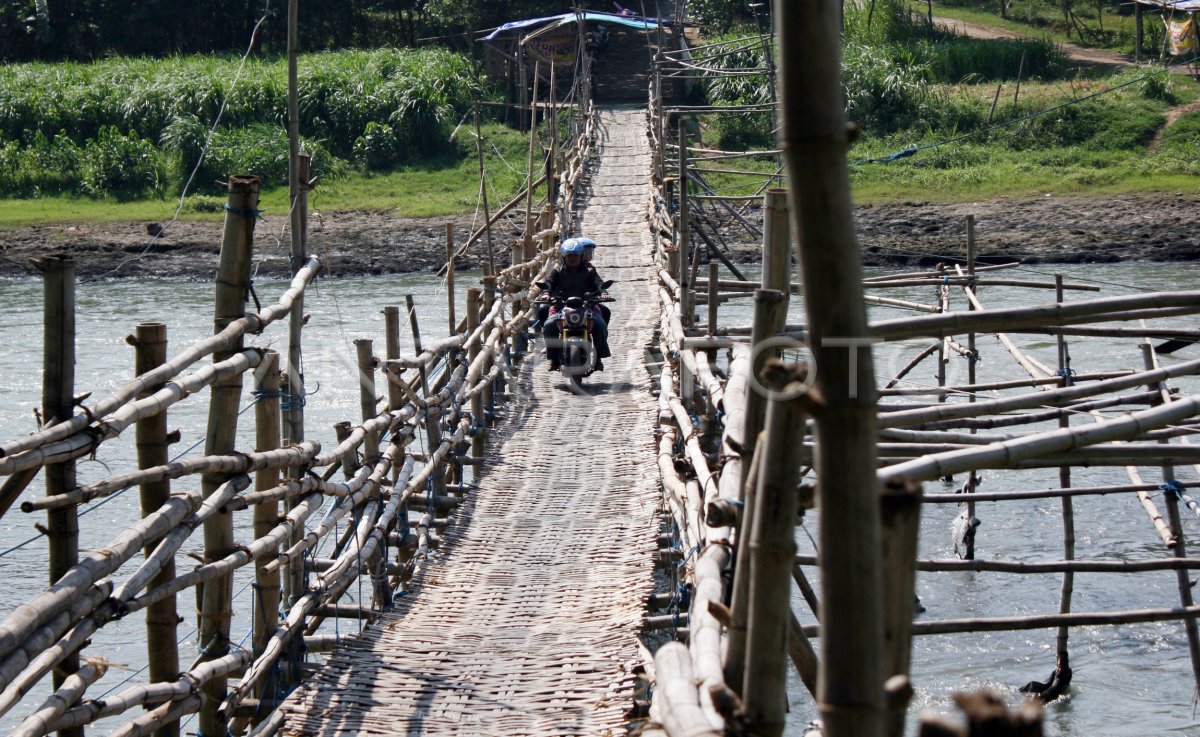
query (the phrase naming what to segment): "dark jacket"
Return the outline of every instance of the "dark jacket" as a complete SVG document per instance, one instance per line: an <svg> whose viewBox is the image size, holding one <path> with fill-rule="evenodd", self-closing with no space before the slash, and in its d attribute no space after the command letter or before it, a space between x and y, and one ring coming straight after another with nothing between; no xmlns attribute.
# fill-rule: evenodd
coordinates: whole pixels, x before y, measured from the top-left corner
<svg viewBox="0 0 1200 737"><path fill-rule="evenodd" d="M589 263L582 263L577 269L570 269L560 265L549 275L550 294L561 294L564 298L577 297L583 297L589 293L598 293L602 291L602 280L593 266Z"/></svg>

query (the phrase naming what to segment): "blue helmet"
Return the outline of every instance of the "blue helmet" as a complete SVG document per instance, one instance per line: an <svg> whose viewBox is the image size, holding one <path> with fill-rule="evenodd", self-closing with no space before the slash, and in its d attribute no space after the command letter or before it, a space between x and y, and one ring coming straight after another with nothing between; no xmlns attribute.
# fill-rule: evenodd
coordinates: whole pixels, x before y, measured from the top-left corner
<svg viewBox="0 0 1200 737"><path fill-rule="evenodd" d="M561 256L565 256L573 254L582 256L587 245L595 245L590 239L582 238L570 238L563 241L560 246Z"/></svg>

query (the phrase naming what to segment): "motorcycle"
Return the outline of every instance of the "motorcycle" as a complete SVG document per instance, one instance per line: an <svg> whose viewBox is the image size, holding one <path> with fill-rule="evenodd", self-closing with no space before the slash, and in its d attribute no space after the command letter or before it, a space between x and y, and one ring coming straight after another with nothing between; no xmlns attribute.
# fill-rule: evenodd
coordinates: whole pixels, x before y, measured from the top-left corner
<svg viewBox="0 0 1200 737"><path fill-rule="evenodd" d="M547 321L557 321L560 326L560 370L574 387L580 387L583 378L593 373L596 362L596 353L592 341L594 314L601 302L614 302L613 298L605 296L600 292L594 292L581 297L564 297L560 294L550 294L538 301L551 304L551 313ZM606 291L614 282L610 280L602 282L601 288ZM537 286L549 292L549 284L537 281Z"/></svg>

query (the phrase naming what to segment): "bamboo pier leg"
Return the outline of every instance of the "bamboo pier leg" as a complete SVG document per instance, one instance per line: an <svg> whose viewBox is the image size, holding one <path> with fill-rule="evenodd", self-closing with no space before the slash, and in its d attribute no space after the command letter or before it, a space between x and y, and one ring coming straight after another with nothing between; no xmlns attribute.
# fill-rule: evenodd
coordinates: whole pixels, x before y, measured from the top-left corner
<svg viewBox="0 0 1200 737"><path fill-rule="evenodd" d="M423 349L418 317L415 308L415 304L412 295L406 295L405 299L410 321L410 328L414 343L414 353L419 355ZM427 416L423 424L426 432L429 446L431 452L441 444L442 438L440 420L432 419ZM443 467L438 467L433 474L432 503L436 504L436 500L445 493L445 479ZM429 387L427 373L425 367L419 367L419 373L423 396L429 396Z"/></svg>
<svg viewBox="0 0 1200 737"><path fill-rule="evenodd" d="M795 528L799 504L797 489L801 470L790 451L803 443L805 435L805 414L801 411L802 395L792 400L773 399L768 406L762 445L762 466L759 473L751 541L748 548L751 557L749 606L746 622L747 637L743 685L741 690L748 733L768 737L782 736L787 707L786 676L788 638L792 614L790 606L791 572L796 553ZM807 368L802 364L773 362L767 367L773 388L783 391L802 387Z"/></svg>
<svg viewBox="0 0 1200 737"><path fill-rule="evenodd" d="M494 273L486 275L482 278L483 285L482 298L482 311L484 315L490 314L496 298L496 277ZM494 382L488 382L481 393L486 414L486 422L489 427L495 423L494 410ZM485 359L484 373L490 371L494 360L491 356Z"/></svg>
<svg viewBox="0 0 1200 737"><path fill-rule="evenodd" d="M759 348L765 340L777 334L786 317L786 303L783 294L774 290L756 290L755 295L755 306L753 343L756 347L751 366L752 377L751 390L747 392L740 454L742 477L739 487L742 491L744 505L736 541L737 548L730 606L732 623L728 629L724 659L725 682L733 689L741 688L744 680L745 651L747 639L747 619L751 584L749 547L755 519L756 494L750 491L750 474L756 469L758 441L764 426L767 400L760 377L767 360L775 356L775 351Z"/></svg>
<svg viewBox="0 0 1200 737"><path fill-rule="evenodd" d="M376 361L373 351L373 341L369 339L355 339L355 343L360 394L360 419L364 423L374 418L377 413L377 398L375 378ZM375 433L368 433L363 442L363 464L373 466L379 459L379 436Z"/></svg>
<svg viewBox="0 0 1200 737"><path fill-rule="evenodd" d="M890 678L899 676L908 679L911 661L911 629L915 596L915 561L917 554L922 494L921 484L894 479L886 483L882 498L882 559L884 563L884 636L886 673ZM908 699L889 700L886 733L889 737L903 737ZM905 689L903 693L911 694L911 689Z"/></svg>
<svg viewBox="0 0 1200 737"><path fill-rule="evenodd" d="M175 680L180 672L177 631L176 597L170 596L149 606L146 611L148 666L148 678L151 683ZM164 465L169 461L166 410L136 422L136 443L139 469L144 469ZM137 324L134 335L127 339L135 349L134 375L142 375L167 361L167 325L155 322ZM141 513L144 517L159 509L170 497L170 479L144 483L140 487ZM175 577L175 562L169 558L148 585L150 589L167 584ZM155 737L176 737L179 733L179 722L173 721L156 730ZM138 398L152 394L162 386L156 385L146 389ZM145 553L148 557L155 548L154 544L146 546Z"/></svg>
<svg viewBox="0 0 1200 737"><path fill-rule="evenodd" d="M789 194L801 273L805 274L805 299L810 346L815 363L816 382L823 404L816 413L816 469L819 481L820 545L822 574L822 645L819 707L827 737L880 737L884 724L883 629L879 489L876 473L878 427L875 373L864 305L860 256L855 237L846 155L849 143L841 86L839 4L833 0L816 0L801 3L776 0L774 17L777 24L782 117L780 139L789 176Z"/></svg>
<svg viewBox="0 0 1200 737"><path fill-rule="evenodd" d="M1165 491L1163 495L1167 509L1169 527L1175 543L1172 549L1174 558L1187 558L1187 553L1179 507L1179 494L1170 490L1170 485L1174 478L1174 470L1172 466L1165 465L1162 470ZM1183 621L1187 637L1194 681L1194 694L1200 694L1200 630L1195 619L1189 617ZM1194 602L1190 572L1179 568L1176 573L1181 605L1189 608ZM1148 371L1158 367L1153 345L1147 340L1142 346L1144 365ZM1164 390L1160 401L1171 401Z"/></svg>
<svg viewBox="0 0 1200 737"><path fill-rule="evenodd" d="M1075 556L1075 527L1072 497L1064 496L1061 501L1063 524L1064 560L1073 560ZM1058 629L1056 640L1057 672L1069 671L1069 627L1063 626ZM1068 346L1064 336L1058 335L1057 340L1058 366L1060 377L1060 388L1070 385L1070 360ZM1060 596L1059 614L1068 614L1071 610L1073 594L1074 573L1066 570L1063 574ZM1072 485L1070 466L1064 466L1059 469L1060 488L1066 489ZM1056 302L1061 304L1064 298L1062 275L1056 275ZM1069 413L1064 413L1059 419L1059 427L1064 428L1069 426Z"/></svg>
<svg viewBox="0 0 1200 737"><path fill-rule="evenodd" d="M690 295L686 270L690 241L690 218L688 196L688 165L687 122L685 118L681 117L678 124L678 140L679 156L678 160L679 178L677 186L678 206L676 249L671 262L671 275L680 286L680 306L684 327L691 326L694 321L694 308Z"/></svg>
<svg viewBox="0 0 1200 737"><path fill-rule="evenodd" d="M763 203L764 212L763 233L763 274L762 288L780 291L784 296L784 307L785 315L791 287L791 261L792 257L787 190L772 188L765 193Z"/></svg>
<svg viewBox="0 0 1200 737"><path fill-rule="evenodd" d="M488 263L494 266L494 244L488 200L488 189L483 150L483 141L481 131L481 121L480 104L477 100L474 104L474 110L476 145L479 173L481 184L481 202L483 209L484 225L487 249ZM522 63L522 89L524 82L524 68ZM452 325L451 329L452 333L456 331L458 325Z"/></svg>
<svg viewBox="0 0 1200 737"><path fill-rule="evenodd" d="M279 354L273 350L267 350L259 370L258 397L255 407L256 429L256 452L270 451L280 447L282 424L280 392ZM256 656L263 653L278 628L281 593L281 577L279 568L268 569L266 564L275 557L270 554L258 559L255 564L255 586L257 594L254 610L253 651ZM253 515L253 531L255 539L264 538L279 522L279 502L255 504ZM279 469L262 469L255 473L255 489L266 490L276 487L280 481ZM256 690L255 697L265 701L273 701L278 685L272 676L268 676ZM251 720L255 725L268 715L264 712Z"/></svg>
<svg viewBox="0 0 1200 737"><path fill-rule="evenodd" d="M244 316L246 301L249 295L251 255L260 184L258 177L235 176L230 178L228 186L228 203L215 292L214 332L220 332L231 322ZM222 657L229 652L232 598L232 573L205 582L202 591L199 631L201 658L206 661ZM243 377L238 374L212 384L205 455L228 455L234 452ZM220 512L204 523L204 559L209 562L218 560L235 551L232 513ZM219 676L209 680L201 688L205 697L199 720L199 731L205 735L221 735L227 732L227 722L217 711L226 696L227 677ZM202 495L207 498L230 478L227 473L209 472L201 476ZM227 350L214 352L213 362L225 360L243 349L240 338Z"/></svg>
<svg viewBox="0 0 1200 737"><path fill-rule="evenodd" d="M528 154L524 229L521 235L521 240L528 240L532 238L535 219L532 210L534 183L536 176L534 166L534 152L537 140L537 117L538 91L540 76L540 62L535 61L532 95L529 106L531 124L529 130ZM494 262L492 262L492 274L496 273Z"/></svg>
<svg viewBox="0 0 1200 737"><path fill-rule="evenodd" d="M471 400L471 411L473 419L472 455L476 463L482 463L486 449L486 441L487 425L484 415L484 403L481 392L475 394ZM480 311L482 303L482 290L477 287L470 287L467 293L467 324L468 334L473 334L480 324ZM478 341L468 349L468 359L473 362L481 349Z"/></svg>
<svg viewBox="0 0 1200 737"><path fill-rule="evenodd" d="M394 360L400 358L400 327L399 306L389 305L384 308L383 312L385 320L385 353L387 360ZM399 373L392 373L386 370L385 375L388 392L388 410L395 411L405 404L405 398L399 384L403 379ZM451 314L451 322L453 322L453 315ZM455 332L451 327L451 333Z"/></svg>
<svg viewBox="0 0 1200 737"><path fill-rule="evenodd" d="M966 505L968 532L964 540L965 545L964 558L968 560L974 559L975 551L975 537L973 524L976 519L976 503L972 496L981 480L974 470L969 472L966 486L968 495ZM973 291L976 263L975 217L969 213L966 217L967 239L967 259L968 275L971 281ZM975 385L977 377L976 333L972 331L968 336L968 385ZM971 391L968 395L968 403L976 402L976 393ZM975 304L968 299L968 311L975 311ZM976 430L972 428L970 433L974 434Z"/></svg>
<svg viewBox="0 0 1200 737"><path fill-rule="evenodd" d="M719 265L714 261L710 261L708 265L708 289L707 312L707 332L709 336L715 336L718 328L719 298L718 300L719 286L718 282L719 270Z"/></svg>
<svg viewBox="0 0 1200 737"><path fill-rule="evenodd" d="M70 419L74 413L74 393L76 354L75 261L70 256L54 255L36 261L35 265L42 271L44 280L44 322L42 418L46 426ZM47 523L49 582L54 585L79 560L79 531L77 506L67 506L47 511ZM45 485L47 497L64 493L76 487L76 464L74 459L45 465ZM79 670L78 654L74 653L62 660L53 673L53 686L57 690L69 676ZM82 727L59 732L60 737L83 737Z"/></svg>
<svg viewBox="0 0 1200 737"><path fill-rule="evenodd" d="M457 331L455 277L455 264L454 225L451 221L446 226L447 268L446 280L449 334L453 336Z"/></svg>

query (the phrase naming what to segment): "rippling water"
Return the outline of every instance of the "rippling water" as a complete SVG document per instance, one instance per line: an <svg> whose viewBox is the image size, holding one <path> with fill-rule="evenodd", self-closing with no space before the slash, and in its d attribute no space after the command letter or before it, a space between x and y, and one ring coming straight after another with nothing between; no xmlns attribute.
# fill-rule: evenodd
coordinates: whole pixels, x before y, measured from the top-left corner
<svg viewBox="0 0 1200 737"><path fill-rule="evenodd" d="M1197 731L1192 708L1193 685L1185 635L1177 622L1119 627L1091 627L1072 630L1071 651L1075 677L1069 696L1047 706L1047 734L1064 736L1192 734ZM355 338L374 338L378 355L383 352L382 308L414 294L427 340L445 334L445 296L437 279L426 275L321 281L306 299L305 368L310 392L306 409L307 437L333 442L332 423L358 416L358 388L344 377L353 364ZM204 284L126 281L79 285L77 391L105 395L132 376L133 352L123 341L139 321L166 321L173 354L187 343L212 333L212 287ZM1016 701L1016 687L1032 679L1043 680L1054 667L1054 630L926 637L916 640L913 657L917 707L948 711L950 692L989 684ZM0 282L0 300L9 307L0 331L0 436L5 440L35 430L33 411L40 403L42 288L38 281ZM920 575L917 589L930 619L1057 612L1060 578L987 573L941 573ZM1062 556L1060 501L980 503L977 557L987 559L1059 560ZM1131 495L1076 498L1077 556L1137 559L1167 555L1145 515ZM8 585L0 587L0 612L7 612L45 587L45 547L32 526L45 515L25 515L15 507L0 520L0 570ZM1170 607L1178 604L1174 573L1076 575L1074 607L1077 611ZM1102 281L1105 295L1196 287L1200 266L1134 263L1126 265L1039 267L1018 276L1038 279L1057 270L1072 280ZM127 680L142 681L144 630L137 616L101 633L87 652L120 664L89 692L97 696ZM83 547L100 547L139 515L135 491L87 507L80 523ZM1071 339L1073 366L1079 372L1142 366L1135 340ZM171 411L169 424L183 433L175 454L199 455L207 417L204 394ZM957 510L943 505L924 510L920 556L941 559L952 555L950 524ZM79 465L82 482L134 468L131 436ZM1057 471L983 472L985 490L1046 488L1057 485ZM994 339L980 338L982 381L1024 376ZM1052 301L1051 291L983 288L980 297L989 308ZM915 341L876 352L880 378L902 366L922 344ZM812 703L797 680L792 679L792 735L814 716ZM1075 485L1121 484L1126 481L1123 469L1075 469ZM1014 335L1017 344L1051 366L1057 361L1053 338ZM183 663L195 658L191 616L181 596ZM278 324L253 342L286 351L286 327ZM801 552L812 552L816 516L811 514L797 537ZM722 309L722 323L748 322L749 302ZM22 707L0 720L0 729L9 730L37 701L31 695ZM266 282L255 286L264 305L274 300L286 285ZM250 591L243 576L238 582L236 611L250 612ZM252 447L252 413L241 418L239 447ZM932 303L932 291L925 287L888 295ZM932 359L909 376L913 381L934 383ZM1186 536L1200 535L1200 519L1185 517ZM249 633L244 616L234 623L234 641ZM965 381L965 361L954 360L949 371ZM1191 316L1171 323L1180 327L1200 327ZM1194 468L1179 468L1180 478L1195 479ZM1159 479L1155 469L1142 469L1147 482ZM1184 358L1200 357L1200 346L1182 352ZM802 621L811 621L801 601L796 601ZM892 317L904 314L887 308L873 314ZM43 494L40 479L25 494ZM1096 296L1073 291L1069 300ZM199 538L184 548L199 553ZM175 487L188 488L196 482L182 479Z"/></svg>

